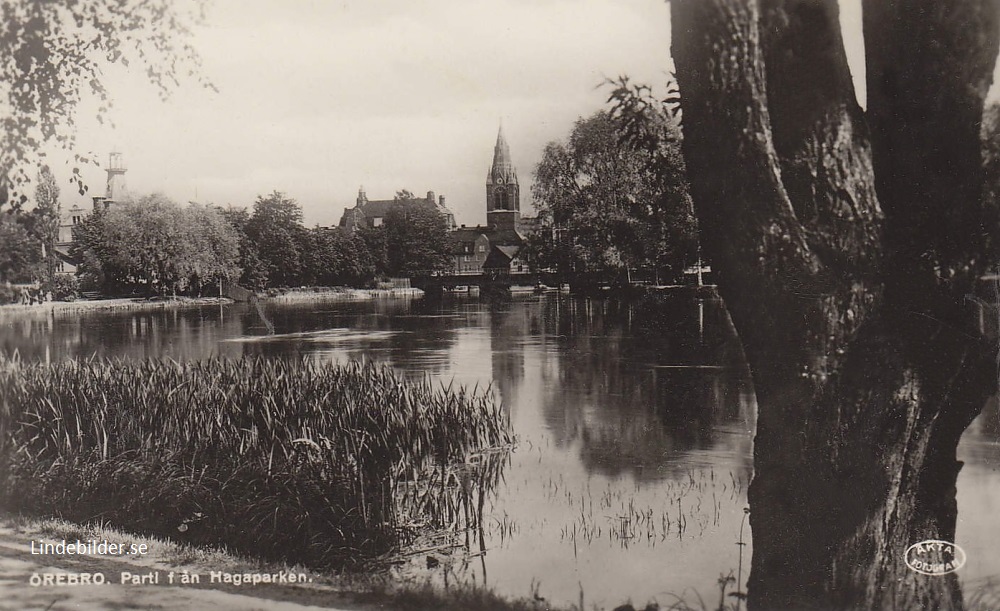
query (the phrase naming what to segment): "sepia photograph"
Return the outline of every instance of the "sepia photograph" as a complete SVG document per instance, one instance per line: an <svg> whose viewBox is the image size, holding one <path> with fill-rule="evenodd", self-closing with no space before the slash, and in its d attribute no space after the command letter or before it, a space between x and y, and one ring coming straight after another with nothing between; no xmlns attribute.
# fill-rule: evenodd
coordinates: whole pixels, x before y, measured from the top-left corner
<svg viewBox="0 0 1000 611"><path fill-rule="evenodd" d="M0 0L0 610L502 611L1000 611L1000 3L992 0Z"/></svg>

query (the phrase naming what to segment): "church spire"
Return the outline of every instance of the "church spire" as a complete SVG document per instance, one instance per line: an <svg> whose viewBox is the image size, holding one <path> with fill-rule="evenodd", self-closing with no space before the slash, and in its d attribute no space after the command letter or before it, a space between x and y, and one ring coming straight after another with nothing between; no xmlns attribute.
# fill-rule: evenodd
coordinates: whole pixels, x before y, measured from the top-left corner
<svg viewBox="0 0 1000 611"><path fill-rule="evenodd" d="M489 178L490 182L494 184L517 184L517 178L516 171L511 160L509 147L504 135L503 126L501 121L496 142L494 149L493 163L490 171Z"/></svg>
<svg viewBox="0 0 1000 611"><path fill-rule="evenodd" d="M486 181L487 207L487 223L494 230L518 230L520 223L520 207L518 178L511 159L510 150L504 134L502 122L501 121L494 150L493 162Z"/></svg>

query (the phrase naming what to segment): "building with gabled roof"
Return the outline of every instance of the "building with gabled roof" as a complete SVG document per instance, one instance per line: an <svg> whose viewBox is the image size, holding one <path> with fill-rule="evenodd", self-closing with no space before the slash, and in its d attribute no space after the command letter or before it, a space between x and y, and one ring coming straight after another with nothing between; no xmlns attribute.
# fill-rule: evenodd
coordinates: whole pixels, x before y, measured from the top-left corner
<svg viewBox="0 0 1000 611"><path fill-rule="evenodd" d="M428 191L425 199L407 199L369 200L362 185L359 190L355 206L345 210L338 225L343 229L352 232L364 227L371 228L381 226L390 209L396 206L418 206L432 208L445 218L446 226L449 231L456 227L454 215L447 207L443 195L437 200L433 191Z"/></svg>

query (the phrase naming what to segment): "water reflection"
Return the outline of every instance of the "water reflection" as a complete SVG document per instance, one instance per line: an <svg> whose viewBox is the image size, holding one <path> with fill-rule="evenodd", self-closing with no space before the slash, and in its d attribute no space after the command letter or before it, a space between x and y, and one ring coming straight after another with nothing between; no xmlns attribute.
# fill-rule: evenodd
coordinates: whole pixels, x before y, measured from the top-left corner
<svg viewBox="0 0 1000 611"><path fill-rule="evenodd" d="M589 602L611 605L630 598L638 601L692 588L708 593L720 573L736 567L735 549L749 475L754 402L724 310L719 302L668 300L654 306L631 306L559 296L533 296L506 300L447 299L436 302L406 299L264 305L263 314L274 327L271 335L258 309L243 305L173 310L24 317L3 321L0 349L33 360L92 356L134 358L165 356L180 360L249 355L273 358L310 358L333 361L373 359L415 376L433 375L445 383L492 385L513 423L520 440L495 499L487 501L481 542L488 550L478 567L447 562L429 578L483 579L503 594L526 595L532 582L542 582L540 593L552 601L578 602L581 584L587 584ZM427 568L420 557L402 573L427 578Z"/></svg>
<svg viewBox="0 0 1000 611"><path fill-rule="evenodd" d="M137 312L36 313L0 318L0 351L38 361L91 356L137 359L160 356L183 360L223 357L311 358L328 361L377 360L413 376L431 375L445 383L493 385L520 439L494 500L486 502L483 538L486 555L463 569L459 560L430 571L430 579L484 579L501 594L523 596L540 581L539 594L558 604L578 603L582 585L588 603L612 607L624 601L671 600L670 594L716 596L718 576L738 567L739 535L750 475L755 403L738 345L721 302L671 298L643 306L550 295L492 301L450 297L436 302L414 299L267 304L262 309L275 328L272 335L257 310L244 304ZM989 513L966 509L966 501L999 507L1000 417L996 403L973 425L960 451L968 464L960 482L959 543L970 551L969 578L996 573L996 562L981 561L972 538L989 526ZM427 563L419 556L400 573L427 579ZM744 579L751 550L744 548Z"/></svg>
<svg viewBox="0 0 1000 611"><path fill-rule="evenodd" d="M686 468L681 456L693 450L710 452L724 440L736 443L723 451L749 456L746 433L752 430L753 394L739 363L737 347L732 341L721 303L707 304L713 317L701 337L692 323L692 302L669 302L667 308L629 307L610 302L585 300L515 301L506 307L492 312L491 337L494 376L505 399L514 406L523 402L514 394L523 383L525 354L538 354L538 397L545 428L558 448L578 446L581 461L588 471L615 478L626 473L646 482Z"/></svg>
<svg viewBox="0 0 1000 611"><path fill-rule="evenodd" d="M240 311L229 306L207 306L198 308L66 313L56 314L47 311L20 313L0 318L0 352L9 356L15 354L28 361L92 357L137 359L167 357L177 360L194 360L213 356L236 357L243 353L238 347L225 345L222 341L227 338L240 335L246 328Z"/></svg>

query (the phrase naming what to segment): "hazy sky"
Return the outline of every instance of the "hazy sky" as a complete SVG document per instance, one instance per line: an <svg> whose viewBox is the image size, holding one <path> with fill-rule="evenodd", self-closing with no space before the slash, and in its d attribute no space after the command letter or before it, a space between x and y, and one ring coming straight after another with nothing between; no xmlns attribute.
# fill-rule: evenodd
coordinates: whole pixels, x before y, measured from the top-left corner
<svg viewBox="0 0 1000 611"><path fill-rule="evenodd" d="M658 0L209 0L206 23L195 32L194 44L203 59L203 74L218 87L218 93L184 82L165 103L141 76L115 66L106 78L114 101L114 130L81 117L78 146L105 161L110 150L122 151L127 167L126 183L133 194L161 191L176 200L249 206L258 195L280 189L303 204L306 224L335 224L363 184L370 199L391 198L398 189L445 195L460 224L485 223L485 179L501 118L522 184L522 209L529 209L531 175L546 142L567 137L575 120L604 107L608 89L599 86L605 78L624 74L662 88L670 68L669 3ZM856 75L863 74L863 45L860 28L860 0L841 0L841 18L849 59ZM93 192L103 192L103 171L90 167L84 172ZM66 200L71 198L67 170L55 164Z"/></svg>
<svg viewBox="0 0 1000 611"><path fill-rule="evenodd" d="M485 222L485 180L501 118L522 183L522 209L530 199L529 182L546 142L568 135L574 121L603 107L608 90L597 88L605 78L627 73L640 81L662 84L669 69L669 5L661 0L467 0L414 2L410 0L326 1L214 0L193 42L203 58L203 73L218 87L218 94L186 82L164 103L141 77L116 68L106 74L115 104L113 130L80 118L79 145L105 161L110 150L122 151L128 170L125 182L134 193L160 191L177 200L250 206L257 195L280 189L303 204L306 224L334 224L363 183L371 199L391 198L401 187L423 196L429 189L445 196L459 223ZM103 171L91 167L85 173L92 190L103 192Z"/></svg>

